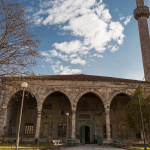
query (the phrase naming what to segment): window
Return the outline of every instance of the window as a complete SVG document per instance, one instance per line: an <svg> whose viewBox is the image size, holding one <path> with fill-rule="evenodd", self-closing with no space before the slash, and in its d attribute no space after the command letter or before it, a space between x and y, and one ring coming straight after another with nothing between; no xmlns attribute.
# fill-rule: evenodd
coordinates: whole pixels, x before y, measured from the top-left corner
<svg viewBox="0 0 150 150"><path fill-rule="evenodd" d="M64 115L64 110L62 110L62 115Z"/></svg>
<svg viewBox="0 0 150 150"><path fill-rule="evenodd" d="M33 131L34 127L33 129L33 123L26 123L25 126L25 135L33 135L34 129Z"/></svg>
<svg viewBox="0 0 150 150"><path fill-rule="evenodd" d="M43 105L43 109L52 109L52 105Z"/></svg>
<svg viewBox="0 0 150 150"><path fill-rule="evenodd" d="M66 124L59 124L58 127L58 137L66 137Z"/></svg>

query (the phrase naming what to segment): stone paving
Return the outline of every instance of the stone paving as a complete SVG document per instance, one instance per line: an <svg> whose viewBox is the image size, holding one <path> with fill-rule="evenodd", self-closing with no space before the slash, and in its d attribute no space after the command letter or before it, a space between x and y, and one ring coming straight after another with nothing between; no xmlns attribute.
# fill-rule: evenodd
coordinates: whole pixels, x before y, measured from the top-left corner
<svg viewBox="0 0 150 150"><path fill-rule="evenodd" d="M89 145L91 144L87 144L85 145L74 147L69 147L64 149L67 150L126 150L121 148L116 148L109 146L100 146L96 144L93 144Z"/></svg>

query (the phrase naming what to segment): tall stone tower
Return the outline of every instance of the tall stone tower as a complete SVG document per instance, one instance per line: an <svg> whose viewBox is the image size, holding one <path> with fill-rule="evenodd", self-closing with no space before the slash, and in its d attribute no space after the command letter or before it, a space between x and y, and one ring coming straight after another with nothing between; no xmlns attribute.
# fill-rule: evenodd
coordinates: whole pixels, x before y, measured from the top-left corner
<svg viewBox="0 0 150 150"><path fill-rule="evenodd" d="M136 0L136 3L137 7L134 11L134 16L135 18L138 22L139 32L141 47L143 61L144 73L146 75L145 78L146 81L150 81L150 41L149 32L148 23L147 19L148 19L150 14L149 9L146 5L145 7L144 0Z"/></svg>

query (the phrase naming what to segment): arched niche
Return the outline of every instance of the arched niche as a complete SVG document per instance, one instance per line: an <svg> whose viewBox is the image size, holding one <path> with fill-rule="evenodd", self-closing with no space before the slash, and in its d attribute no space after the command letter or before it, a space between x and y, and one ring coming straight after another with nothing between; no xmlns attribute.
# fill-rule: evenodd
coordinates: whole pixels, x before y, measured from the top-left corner
<svg viewBox="0 0 150 150"><path fill-rule="evenodd" d="M110 106L110 123L112 130L112 136L111 134L112 139L118 139L125 140L129 139L130 135L131 136L129 132L125 118L125 112L126 106L131 99L131 97L125 93L120 93L116 95L115 95L112 100Z"/></svg>
<svg viewBox="0 0 150 150"><path fill-rule="evenodd" d="M92 92L88 92L81 96L79 100L78 101L77 105L76 122L76 138L79 139L83 138L80 133L80 126L89 126L90 136L89 134L90 143L92 143L96 142L98 136L103 136L103 127L105 124L105 113L104 106L102 101L96 94Z"/></svg>
<svg viewBox="0 0 150 150"><path fill-rule="evenodd" d="M25 91L23 107L22 112L21 122L20 131L20 137L27 138L34 138L35 134L36 127L37 113L37 102L35 97L30 92L26 91ZM4 134L6 137L10 137L15 138L17 134L18 130L20 113L21 107L22 98L23 94L23 91L21 90L12 95L12 96L8 102L7 104L7 108L5 120L4 125Z"/></svg>
<svg viewBox="0 0 150 150"><path fill-rule="evenodd" d="M69 99L64 93L57 91L52 93L47 96L43 103L42 109L41 124L41 128L43 127L45 128L42 124L49 124L48 129L46 129L50 132L46 135L49 136L50 136L55 139L60 138L66 138L67 128L67 118L66 114L67 112L69 113L68 120L68 137L71 137L71 131L72 121L72 117L71 104ZM41 134L41 138L46 138L45 137L45 133L44 133L43 129L40 131L43 131ZM44 134L44 137L43 136Z"/></svg>

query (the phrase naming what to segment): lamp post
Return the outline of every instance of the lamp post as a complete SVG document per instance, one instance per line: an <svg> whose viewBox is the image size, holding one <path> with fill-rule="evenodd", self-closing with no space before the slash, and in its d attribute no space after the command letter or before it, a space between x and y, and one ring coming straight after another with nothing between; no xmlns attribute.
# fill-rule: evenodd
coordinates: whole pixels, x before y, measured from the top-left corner
<svg viewBox="0 0 150 150"><path fill-rule="evenodd" d="M146 145L145 138L145 134L143 120L141 108L139 94L137 98L138 100L139 108L140 112L141 124L143 132L144 144L145 147L144 150L147 150Z"/></svg>
<svg viewBox="0 0 150 150"><path fill-rule="evenodd" d="M139 106L140 114L141 123L143 135L144 141L144 148L145 146L144 150L147 150L146 145L145 138L146 140L145 135L144 126L142 114L141 108L140 99L139 94L137 97L133 96L130 97L134 97L137 98Z"/></svg>
<svg viewBox="0 0 150 150"><path fill-rule="evenodd" d="M66 113L67 119L67 129L66 136L66 140L68 137L68 119L69 113L68 112Z"/></svg>
<svg viewBox="0 0 150 150"><path fill-rule="evenodd" d="M25 82L24 81L21 85L21 86L23 89L23 94L21 104L21 108L20 112L19 123L17 136L16 143L16 150L18 150L19 142L19 136L20 130L21 120L22 114L23 104L24 98L25 88L27 88L28 84Z"/></svg>

